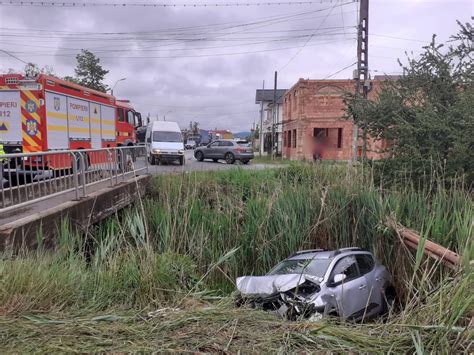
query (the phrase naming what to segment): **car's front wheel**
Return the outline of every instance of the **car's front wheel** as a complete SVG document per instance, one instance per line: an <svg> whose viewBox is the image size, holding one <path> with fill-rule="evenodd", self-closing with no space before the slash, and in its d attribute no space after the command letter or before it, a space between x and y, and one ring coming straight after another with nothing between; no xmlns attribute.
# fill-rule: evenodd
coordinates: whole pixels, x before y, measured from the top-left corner
<svg viewBox="0 0 474 355"><path fill-rule="evenodd" d="M197 151L195 154L195 156L196 160L201 161L205 160L204 159L204 155L201 151Z"/></svg>
<svg viewBox="0 0 474 355"><path fill-rule="evenodd" d="M235 156L231 153L226 153L225 158L226 163L229 164L234 164L235 160Z"/></svg>
<svg viewBox="0 0 474 355"><path fill-rule="evenodd" d="M151 165L155 165L156 162L154 157L151 155L148 156L148 161Z"/></svg>

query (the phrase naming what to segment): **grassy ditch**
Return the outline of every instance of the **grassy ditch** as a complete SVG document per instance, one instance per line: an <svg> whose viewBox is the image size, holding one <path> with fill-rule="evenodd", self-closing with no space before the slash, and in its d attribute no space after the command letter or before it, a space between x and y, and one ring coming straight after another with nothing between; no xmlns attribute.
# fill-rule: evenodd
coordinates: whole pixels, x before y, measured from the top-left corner
<svg viewBox="0 0 474 355"><path fill-rule="evenodd" d="M66 222L61 228L57 248L53 251L24 251L16 255L5 251L0 260L0 349L22 351L45 350L125 351L129 350L272 351L353 350L365 352L468 351L470 345L468 324L473 311L472 272L467 263L474 257L472 238L474 208L471 193L456 187L444 189L440 183L422 191L407 184L400 187L375 186L369 174L353 167L320 164L314 165L292 165L287 168L262 171L232 171L155 177L152 194L135 205L91 229L86 239L71 231ZM403 306L401 311L370 324L355 325L331 319L318 323L293 323L281 321L261 312L233 307L231 294L235 277L246 274L263 274L278 261L298 248L355 246L370 248L394 275ZM465 266L457 272L449 272L438 264L406 249L392 232L386 229L383 222L388 216L417 231L423 236L451 248L465 257Z"/></svg>

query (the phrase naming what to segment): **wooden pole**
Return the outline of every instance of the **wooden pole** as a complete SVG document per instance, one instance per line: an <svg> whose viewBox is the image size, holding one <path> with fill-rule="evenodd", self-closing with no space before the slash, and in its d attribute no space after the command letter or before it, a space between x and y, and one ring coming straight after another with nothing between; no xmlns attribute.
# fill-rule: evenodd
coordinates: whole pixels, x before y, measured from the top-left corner
<svg viewBox="0 0 474 355"><path fill-rule="evenodd" d="M442 262L446 266L454 270L458 269L461 264L462 259L458 254L440 245L429 240L425 240L423 253ZM405 227L391 219L386 219L385 225L396 232L407 246L413 249L417 250L421 239L420 235L415 231Z"/></svg>

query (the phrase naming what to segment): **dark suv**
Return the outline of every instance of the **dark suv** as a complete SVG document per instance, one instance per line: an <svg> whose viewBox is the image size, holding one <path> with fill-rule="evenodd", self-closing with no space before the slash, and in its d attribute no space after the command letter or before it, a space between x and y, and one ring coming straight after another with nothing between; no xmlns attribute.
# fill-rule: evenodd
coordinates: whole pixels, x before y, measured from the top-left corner
<svg viewBox="0 0 474 355"><path fill-rule="evenodd" d="M206 146L197 148L195 149L194 156L198 161L202 161L205 159L211 159L215 162L221 159L225 160L229 164L233 164L236 160L240 160L244 164L248 164L249 161L254 158L253 150L250 144L246 141L221 140L217 140L212 142Z"/></svg>

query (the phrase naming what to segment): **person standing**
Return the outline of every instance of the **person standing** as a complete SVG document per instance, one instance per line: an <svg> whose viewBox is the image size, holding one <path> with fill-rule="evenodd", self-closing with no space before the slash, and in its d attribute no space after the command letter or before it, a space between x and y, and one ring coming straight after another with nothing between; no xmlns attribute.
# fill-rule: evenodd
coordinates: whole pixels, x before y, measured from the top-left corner
<svg viewBox="0 0 474 355"><path fill-rule="evenodd" d="M315 139L314 145L313 148L313 159L314 161L318 161L322 160L323 156L324 145L322 141L318 139Z"/></svg>

